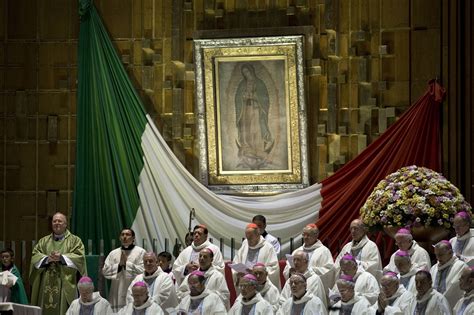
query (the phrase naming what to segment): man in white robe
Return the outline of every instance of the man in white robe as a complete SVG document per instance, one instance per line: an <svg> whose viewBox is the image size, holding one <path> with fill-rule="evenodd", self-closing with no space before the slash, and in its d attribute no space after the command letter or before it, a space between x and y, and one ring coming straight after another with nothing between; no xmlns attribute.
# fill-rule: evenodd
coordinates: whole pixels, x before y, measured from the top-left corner
<svg viewBox="0 0 474 315"><path fill-rule="evenodd" d="M278 259L274 247L263 238L259 233L258 226L253 223L247 225L245 232L246 239L243 241L242 245L235 255L233 262L234 264L239 263L244 264L247 268L249 272L258 261L264 263L267 269L269 280L278 288L280 288L280 276ZM232 271L235 285L238 287L240 279L245 273L237 273L233 268Z"/></svg>
<svg viewBox="0 0 474 315"><path fill-rule="evenodd" d="M340 278L336 283L341 298L339 301L329 308L329 315L373 315L373 310L369 301L365 297L356 294L354 289L355 287L355 281L353 277L348 275L342 274Z"/></svg>
<svg viewBox="0 0 474 315"><path fill-rule="evenodd" d="M273 246L277 255L278 256L280 252L280 247L281 247L280 243L276 237L270 234L266 231L266 225L267 227L266 218L262 215L257 215L253 217L252 222L258 226L260 235L262 235L265 239L268 242Z"/></svg>
<svg viewBox="0 0 474 315"><path fill-rule="evenodd" d="M222 300L227 309L230 307L230 294L224 275L220 272L215 269L212 264L213 258L213 253L210 248L205 248L200 251L199 256L199 271L203 272L204 276L206 280L206 291L213 292L219 296ZM185 296L190 294L190 289L188 281L189 274L183 281L181 285L179 286L177 294L179 299L182 300Z"/></svg>
<svg viewBox="0 0 474 315"><path fill-rule="evenodd" d="M404 286L406 289L416 295L415 278L415 274L419 269L415 266L412 265L410 256L407 251L398 250L395 254L394 262L398 270L399 270L400 284Z"/></svg>
<svg viewBox="0 0 474 315"><path fill-rule="evenodd" d="M437 262L430 270L432 277L434 281L433 286L434 289L444 295L448 301L451 309L455 306L458 301L463 295L463 291L460 289L459 284L460 275L462 271L467 265L454 256L450 242L446 240L438 242L434 247L434 251L437 261Z"/></svg>
<svg viewBox="0 0 474 315"><path fill-rule="evenodd" d="M255 264L252 270L252 274L257 278L257 290L260 294L272 307L274 312L278 311L279 303L280 291L276 287L268 278L268 273L266 270L265 264L259 262L259 263Z"/></svg>
<svg viewBox="0 0 474 315"><path fill-rule="evenodd" d="M414 314L419 315L451 315L451 308L447 300L443 295L432 288L432 280L431 275L428 271L420 270L415 276L416 290L417 290L415 311Z"/></svg>
<svg viewBox="0 0 474 315"><path fill-rule="evenodd" d="M364 270L372 274L377 279L381 278L382 266L380 254L377 246L373 241L369 240L366 234L368 230L360 219L354 219L350 225L350 230L352 241L345 245L340 252L335 261L336 269L337 267L336 276L339 272L340 268L339 261L345 254L349 253L356 258L357 262L361 265Z"/></svg>
<svg viewBox="0 0 474 315"><path fill-rule="evenodd" d="M117 314L120 315L165 315L162 309L151 297L150 299L147 283L140 281L133 284L132 291L133 302L129 303L120 310Z"/></svg>
<svg viewBox="0 0 474 315"><path fill-rule="evenodd" d="M318 238L319 234L319 228L314 224L309 224L304 227L302 234L304 244L291 253L294 254L296 250L302 250L308 254L310 260L309 265L310 269L321 278L326 290L328 290L334 286L336 268L334 262L333 257L329 249L325 246L322 243ZM288 261L283 272L285 278L288 279L292 270L289 262Z"/></svg>
<svg viewBox="0 0 474 315"><path fill-rule="evenodd" d="M158 264L158 258L154 252L148 252L143 255L144 273L137 275L128 288L127 297L127 303L133 302L132 289L135 283L139 282L143 282L147 283L150 298L162 308L165 314L168 314L167 309L173 309L178 305L178 301L175 290L174 284L168 274L164 272Z"/></svg>
<svg viewBox="0 0 474 315"><path fill-rule="evenodd" d="M135 232L129 228L123 228L120 234L121 247L110 252L105 261L102 271L104 277L111 280L111 285L109 295L109 301L113 310L116 311L126 305L127 301L127 292L128 288L135 277L144 272L143 257L146 251L142 248L134 244L135 240Z"/></svg>
<svg viewBox="0 0 474 315"><path fill-rule="evenodd" d="M212 292L206 290L205 285L206 280L203 272L196 270L191 273L187 279L190 289L190 294L185 296L181 301L177 308L178 315L181 311L185 314L208 315L226 315L227 313L226 308L218 295Z"/></svg>
<svg viewBox="0 0 474 315"><path fill-rule="evenodd" d="M223 257L218 246L211 243L208 239L208 230L206 226L202 224L194 226L193 233L193 241L190 246L186 247L179 255L176 259L173 265L172 270L174 276L178 287L186 276L199 268L199 253L202 248L210 248L214 254L213 265L215 269L223 273L225 268Z"/></svg>
<svg viewBox="0 0 474 315"><path fill-rule="evenodd" d="M396 244L400 250L407 251L410 256L412 264L421 269L427 269L427 270L431 268L431 260L428 252L415 241L411 233L408 229L402 228L397 231L394 237ZM391 255L389 264L383 269L386 271L391 271L399 273L394 261L395 257L395 253Z"/></svg>
<svg viewBox="0 0 474 315"><path fill-rule="evenodd" d="M462 272L459 283L460 287L465 293L463 297L458 301L453 310L454 315L465 315L474 314L474 267L465 267Z"/></svg>
<svg viewBox="0 0 474 315"><path fill-rule="evenodd" d="M345 254L347 255L342 256L340 262L341 274L348 275L354 278L355 284L355 291L357 295L364 296L371 304L375 303L378 297L380 291L378 282L373 275L365 271L362 267L357 264L355 257L350 254ZM330 298L333 302L337 301L340 297L337 286L335 286L332 293L330 294Z"/></svg>
<svg viewBox="0 0 474 315"><path fill-rule="evenodd" d="M314 273L309 267L308 262L309 264L308 254L300 249L292 255L295 272L305 276L305 286L307 291L314 296L319 298L323 304L325 308L327 304L327 293L321 280L319 276ZM281 292L279 302L280 308L284 302L291 298L292 293L291 283L288 278Z"/></svg>
<svg viewBox="0 0 474 315"><path fill-rule="evenodd" d="M239 285L241 294L232 307L229 311L228 315L245 315L249 314L256 315L272 315L274 314L272 306L258 293L257 288L257 279L254 275L250 274L246 274L241 280Z"/></svg>
<svg viewBox="0 0 474 315"><path fill-rule="evenodd" d="M381 290L377 302L374 306L374 310L377 314L394 315L413 314L416 306L415 296L411 291L406 290L404 286L400 284L397 274L390 271L383 274L380 282Z"/></svg>
<svg viewBox="0 0 474 315"><path fill-rule="evenodd" d="M312 295L307 288L306 277L302 274L296 272L288 279L289 285L291 289L291 296L287 298L281 306L277 313L279 315L327 315L327 310L324 304L319 297Z"/></svg>
<svg viewBox="0 0 474 315"><path fill-rule="evenodd" d="M474 266L474 229L471 229L472 219L470 214L464 211L463 211L456 214L453 221L453 226L456 233L455 237L451 238L450 242L453 248L454 254L462 261L463 261L470 266Z"/></svg>
<svg viewBox="0 0 474 315"><path fill-rule="evenodd" d="M99 292L94 292L94 285L92 279L88 277L84 276L79 281L77 285L80 297L72 302L65 315L81 315L85 314L94 315L109 315L113 314L112 308L107 300L101 297Z"/></svg>

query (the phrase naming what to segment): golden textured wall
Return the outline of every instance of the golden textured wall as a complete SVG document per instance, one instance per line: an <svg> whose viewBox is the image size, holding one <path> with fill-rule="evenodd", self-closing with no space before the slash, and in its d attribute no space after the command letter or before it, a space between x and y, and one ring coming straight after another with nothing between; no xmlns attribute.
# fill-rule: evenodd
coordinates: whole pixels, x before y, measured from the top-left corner
<svg viewBox="0 0 474 315"><path fill-rule="evenodd" d="M360 152L392 123L426 89L426 81L440 74L442 54L441 33L441 2L428 0L194 0L163 1L159 0L94 0L98 9L128 72L143 100L147 110L153 117L173 151L191 172L196 173L198 159L194 152L195 128L195 103L192 40L196 37L215 29L233 36L254 30L256 34L278 34L279 29L296 34L305 29L308 47L305 52L310 174L313 183L329 175ZM0 240L33 239L46 233L48 225L48 216L58 210L70 212L73 197L76 127L76 92L78 21L76 0L5 0L0 2L0 14L4 23L0 23L0 213L1 227Z"/></svg>

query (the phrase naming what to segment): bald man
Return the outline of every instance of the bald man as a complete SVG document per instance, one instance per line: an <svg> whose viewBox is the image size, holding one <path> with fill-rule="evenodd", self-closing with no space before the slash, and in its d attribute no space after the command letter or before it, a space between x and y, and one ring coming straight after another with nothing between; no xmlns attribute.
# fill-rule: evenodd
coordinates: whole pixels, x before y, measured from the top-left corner
<svg viewBox="0 0 474 315"><path fill-rule="evenodd" d="M325 308L327 304L327 293L321 280L319 276L314 273L309 267L309 257L307 253L301 250L297 250L293 255L294 271L299 274L304 275L305 279L306 287L307 291L313 295L318 297L322 302ZM279 301L280 307L284 302L290 298L292 293L291 282L287 280L281 292Z"/></svg>
<svg viewBox="0 0 474 315"><path fill-rule="evenodd" d="M337 267L337 274L341 268L339 263L342 256L348 253L355 257L357 261L364 270L372 274L378 280L381 276L382 266L380 254L377 245L367 237L367 229L361 219L354 219L350 225L350 230L352 241L345 245L340 252L335 261L336 269Z"/></svg>
<svg viewBox="0 0 474 315"><path fill-rule="evenodd" d="M119 310L118 315L142 315L146 315L150 314L157 315L164 315L162 308L150 297L149 293L148 286L145 282L140 281L133 284L132 293L133 301L129 303L121 309Z"/></svg>
<svg viewBox="0 0 474 315"><path fill-rule="evenodd" d="M463 291L459 288L459 281L462 270L468 266L454 255L450 242L446 240L442 240L434 246L434 252L436 257L437 263L432 267L430 271L433 281L433 288L445 296L449 303L451 308L452 309L463 295Z"/></svg>
<svg viewBox="0 0 474 315"><path fill-rule="evenodd" d="M148 286L149 295L163 310L165 314L168 314L167 309L174 308L178 305L178 301L175 290L174 284L168 274L166 273L159 267L157 255L153 252L146 252L143 257L144 272L136 276L128 288L127 297L127 304L133 301L132 289L135 283L140 282L145 282Z"/></svg>
<svg viewBox="0 0 474 315"><path fill-rule="evenodd" d="M322 243L318 238L319 234L319 228L314 224L308 224L302 230L303 245L296 249L292 254L299 250L301 250L307 253L309 258L309 268L320 277L326 290L327 290L333 287L334 283L336 269L334 263L333 257L329 249L325 246ZM289 264L288 260L283 273L286 279L290 276L291 270L290 262Z"/></svg>
<svg viewBox="0 0 474 315"><path fill-rule="evenodd" d="M278 288L280 288L279 271L278 259L274 247L269 243L260 235L258 226L254 223L250 223L246 226L245 233L246 238L243 242L242 245L234 257L233 263L241 263L247 266L249 272L258 261L264 263L267 269L269 280ZM238 286L239 280L244 274L239 274L234 270L232 270L235 284Z"/></svg>
<svg viewBox="0 0 474 315"><path fill-rule="evenodd" d="M474 267L467 267L462 270L461 275L459 281L459 285L461 289L465 292L463 297L458 301L454 308L454 314L459 315L463 315L474 314Z"/></svg>
<svg viewBox="0 0 474 315"><path fill-rule="evenodd" d="M230 293L224 275L214 267L212 263L214 258L213 251L209 248L205 248L200 251L199 256L199 271L202 272L206 280L206 290L213 292L219 296L227 309L230 307ZM185 296L190 294L190 289L188 281L189 275L183 280L181 285L179 286L177 294L179 299L182 300Z"/></svg>
<svg viewBox="0 0 474 315"><path fill-rule="evenodd" d="M456 233L455 237L451 238L450 242L453 248L454 254L461 260L466 263L470 266L474 266L474 229L471 229L472 221L472 216L467 212L463 211L456 214L453 221L453 227Z"/></svg>

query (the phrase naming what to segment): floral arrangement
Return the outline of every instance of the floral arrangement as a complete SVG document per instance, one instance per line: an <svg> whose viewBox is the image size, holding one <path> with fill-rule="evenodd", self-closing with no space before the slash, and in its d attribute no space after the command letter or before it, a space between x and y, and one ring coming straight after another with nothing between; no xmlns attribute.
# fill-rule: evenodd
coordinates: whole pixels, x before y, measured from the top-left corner
<svg viewBox="0 0 474 315"><path fill-rule="evenodd" d="M376 186L360 210L362 220L370 229L380 229L384 227L413 226L436 226L450 229L456 212L465 211L471 214L471 207L465 200L458 189L440 174L430 169L413 165L413 166L404 167L389 175Z"/></svg>

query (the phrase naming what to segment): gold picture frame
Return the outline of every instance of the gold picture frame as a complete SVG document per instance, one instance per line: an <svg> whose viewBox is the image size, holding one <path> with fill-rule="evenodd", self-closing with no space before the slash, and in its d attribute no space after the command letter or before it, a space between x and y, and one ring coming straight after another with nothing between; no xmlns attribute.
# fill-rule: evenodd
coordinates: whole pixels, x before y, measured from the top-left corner
<svg viewBox="0 0 474 315"><path fill-rule="evenodd" d="M200 167L199 180L211 189L222 193L273 193L303 188L309 186L308 173L306 127L303 75L303 36L284 36L278 37L235 38L229 39L202 39L194 41L196 73L196 90L198 110L198 131Z"/></svg>

